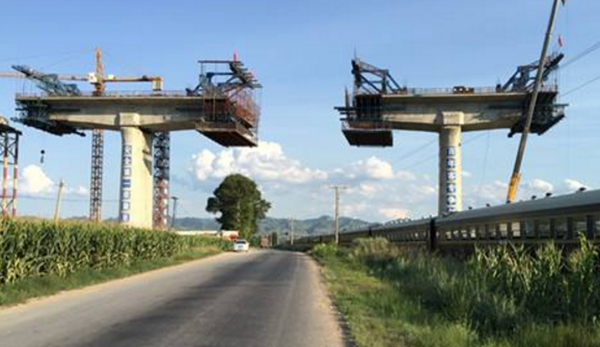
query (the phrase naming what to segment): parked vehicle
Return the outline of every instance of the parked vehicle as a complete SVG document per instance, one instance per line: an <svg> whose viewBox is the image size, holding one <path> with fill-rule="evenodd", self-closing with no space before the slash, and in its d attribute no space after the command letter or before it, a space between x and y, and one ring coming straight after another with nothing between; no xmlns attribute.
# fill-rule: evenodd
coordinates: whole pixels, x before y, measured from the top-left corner
<svg viewBox="0 0 600 347"><path fill-rule="evenodd" d="M249 242L244 239L239 239L235 241L233 245L233 250L236 252L248 252L249 250Z"/></svg>

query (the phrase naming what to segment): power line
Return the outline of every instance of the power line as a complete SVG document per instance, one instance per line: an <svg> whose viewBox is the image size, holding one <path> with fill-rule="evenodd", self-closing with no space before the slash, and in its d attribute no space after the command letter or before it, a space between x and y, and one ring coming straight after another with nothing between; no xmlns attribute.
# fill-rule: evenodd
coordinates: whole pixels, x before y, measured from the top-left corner
<svg viewBox="0 0 600 347"><path fill-rule="evenodd" d="M420 161L411 164L406 166L399 170L403 171L419 166L437 157L438 157L438 152L427 157ZM465 145L476 141L485 136L487 132L478 135L463 142L463 145Z"/></svg>
<svg viewBox="0 0 600 347"><path fill-rule="evenodd" d="M67 55L80 54L91 52L92 50L88 48L84 48L86 49L80 49L50 54L32 55L27 56L15 57L4 58L0 59L0 62L4 62L21 61L26 60L41 59L51 57L63 56Z"/></svg>
<svg viewBox="0 0 600 347"><path fill-rule="evenodd" d="M563 64L561 65L561 69L563 69L587 56L588 55L600 49L600 41L599 41L594 44L575 56L567 61Z"/></svg>
<svg viewBox="0 0 600 347"><path fill-rule="evenodd" d="M56 199L51 197L37 196L26 195L22 195L18 197L20 198L19 199L29 200L40 201L55 201ZM90 200L87 198L63 198L62 201L65 202L87 202ZM117 199L104 199L103 202L113 203L117 203L120 201Z"/></svg>
<svg viewBox="0 0 600 347"><path fill-rule="evenodd" d="M574 88L573 88L566 92L562 94L562 97L566 97L568 95L576 92L600 80L600 76L597 76L589 80Z"/></svg>
<svg viewBox="0 0 600 347"><path fill-rule="evenodd" d="M395 160L396 163L407 159L420 152L434 144L439 140L435 139L434 139L430 141L406 153L402 156Z"/></svg>

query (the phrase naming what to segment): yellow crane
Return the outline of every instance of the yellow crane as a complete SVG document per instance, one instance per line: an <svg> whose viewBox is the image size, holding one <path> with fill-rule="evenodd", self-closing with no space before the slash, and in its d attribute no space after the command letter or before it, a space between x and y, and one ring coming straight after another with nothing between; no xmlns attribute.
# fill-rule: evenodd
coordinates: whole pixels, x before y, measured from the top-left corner
<svg viewBox="0 0 600 347"><path fill-rule="evenodd" d="M43 76L51 76L52 81L67 81L86 82L91 84L94 88L93 95L100 97L104 95L107 83L133 83L148 82L152 83L152 91L157 92L162 91L163 85L163 79L159 76L125 76L105 75L104 68L102 61L102 52L100 48L96 48L95 53L95 70L86 75L72 74L49 74ZM101 221L102 192L102 181L103 153L104 141L103 130L99 129L92 129L92 136L91 174L90 195L90 219L93 221ZM21 72L0 72L0 78L17 78L22 79L31 77Z"/></svg>
<svg viewBox="0 0 600 347"><path fill-rule="evenodd" d="M551 39L559 3L560 0L554 0L550 18L547 29L536 76L535 83L530 102L528 108L522 135L520 141L516 159L509 185L507 195L507 203L511 203L515 200L518 186L521 178L521 167L530 130L531 125L537 102L538 95L542 83L548 47Z"/></svg>

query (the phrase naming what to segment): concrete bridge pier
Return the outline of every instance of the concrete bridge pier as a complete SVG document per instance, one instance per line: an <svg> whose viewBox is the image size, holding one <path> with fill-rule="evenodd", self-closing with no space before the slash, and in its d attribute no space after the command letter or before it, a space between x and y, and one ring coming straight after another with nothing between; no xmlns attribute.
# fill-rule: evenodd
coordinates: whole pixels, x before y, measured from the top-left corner
<svg viewBox="0 0 600 347"><path fill-rule="evenodd" d="M153 134L145 132L139 127L139 114L125 114L121 113L119 117L121 127L122 143L122 153L119 220L121 224L137 227L148 228L152 228L153 195L152 152Z"/></svg>
<svg viewBox="0 0 600 347"><path fill-rule="evenodd" d="M460 211L462 210L462 126L464 120L464 114L461 112L452 112L441 115L442 126L439 133L439 204L439 215Z"/></svg>

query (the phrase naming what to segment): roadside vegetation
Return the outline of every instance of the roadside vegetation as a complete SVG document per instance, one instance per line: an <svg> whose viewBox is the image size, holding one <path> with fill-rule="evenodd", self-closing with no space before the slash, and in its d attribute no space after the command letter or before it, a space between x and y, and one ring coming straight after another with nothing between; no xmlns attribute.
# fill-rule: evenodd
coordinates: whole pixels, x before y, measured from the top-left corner
<svg viewBox="0 0 600 347"><path fill-rule="evenodd" d="M46 221L25 221L2 219L0 223L0 305L14 304L32 297L52 294L62 290L82 287L86 285L97 283L195 259L227 249L229 244L222 240L193 236L180 236L170 232L121 227L116 225L72 222L55 223Z"/></svg>
<svg viewBox="0 0 600 347"><path fill-rule="evenodd" d="M319 245L311 253L323 265L326 280L335 302L347 322L351 335L359 347L392 346L546 346L551 347L600 346L600 283L598 250L583 238L579 250L567 254L550 243L534 251L509 245L479 250L465 262L398 247L389 243L384 239L362 239L350 249L339 249L332 245Z"/></svg>

